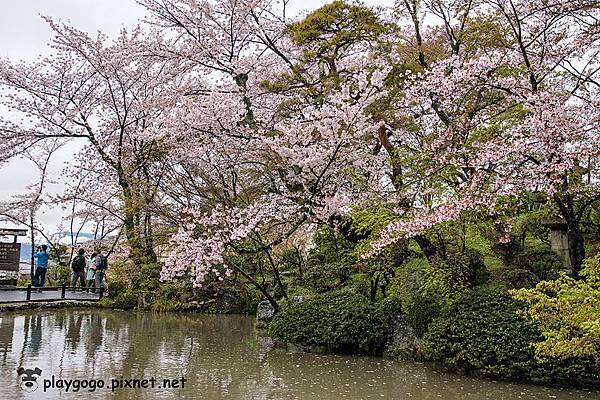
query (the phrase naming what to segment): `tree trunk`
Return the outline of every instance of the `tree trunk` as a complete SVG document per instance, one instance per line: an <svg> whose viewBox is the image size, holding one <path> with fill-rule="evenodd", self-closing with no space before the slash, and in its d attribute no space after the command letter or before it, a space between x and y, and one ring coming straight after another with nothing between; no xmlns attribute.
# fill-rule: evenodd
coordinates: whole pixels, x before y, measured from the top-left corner
<svg viewBox="0 0 600 400"><path fill-rule="evenodd" d="M127 183L120 183L123 190L124 210L124 226L125 234L130 250L130 258L135 265L140 266L147 263L154 263L158 260L156 254L151 246L148 246L148 241L143 237L145 229L142 229L141 224L144 224L145 218L143 214L143 209L134 197L131 189Z"/></svg>
<svg viewBox="0 0 600 400"><path fill-rule="evenodd" d="M570 224L567 232L568 236L569 256L571 265L572 275L574 278L579 279L585 256L584 238L580 231L578 224L575 224L572 228Z"/></svg>
<svg viewBox="0 0 600 400"><path fill-rule="evenodd" d="M271 294L265 285L260 284L249 274L241 268L234 263L229 260L226 260L229 265L236 271L238 272L260 291L269 302L273 308L276 314L280 309L279 305L275 299Z"/></svg>
<svg viewBox="0 0 600 400"><path fill-rule="evenodd" d="M34 255L35 249L35 233L33 227L33 223L31 223L30 233L31 237L31 241L30 243L31 247L30 266L30 274L31 284L33 285L34 281L35 265L35 259Z"/></svg>
<svg viewBox="0 0 600 400"><path fill-rule="evenodd" d="M427 260L431 262L434 257L438 254L438 250L434 244L428 238L423 235L418 235L414 237L414 238L417 243L421 248Z"/></svg>
<svg viewBox="0 0 600 400"><path fill-rule="evenodd" d="M370 299L371 301L375 301L377 292L377 290L381 274L377 274L374 281L371 278L370 287Z"/></svg>
<svg viewBox="0 0 600 400"><path fill-rule="evenodd" d="M585 255L584 238L580 229L580 221L574 207L574 199L570 194L566 194L563 198L557 195L554 196L562 216L567 224L567 228L569 255L571 267L572 275L575 279L579 279Z"/></svg>

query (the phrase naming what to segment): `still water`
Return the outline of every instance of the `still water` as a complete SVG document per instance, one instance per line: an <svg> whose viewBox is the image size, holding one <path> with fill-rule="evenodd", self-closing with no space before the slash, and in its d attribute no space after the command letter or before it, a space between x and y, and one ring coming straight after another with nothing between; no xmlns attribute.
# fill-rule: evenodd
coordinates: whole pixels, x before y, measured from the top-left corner
<svg viewBox="0 0 600 400"><path fill-rule="evenodd" d="M253 318L238 316L173 315L97 310L53 310L24 313L4 313L0 315L0 399L209 399L447 399L537 399L600 399L600 393L555 389L478 380L438 372L425 365L396 362L373 357L357 357L296 353L272 347L271 341L255 328ZM32 380L36 367L40 376L27 387L22 378L26 376ZM17 374L19 366L28 371Z"/></svg>

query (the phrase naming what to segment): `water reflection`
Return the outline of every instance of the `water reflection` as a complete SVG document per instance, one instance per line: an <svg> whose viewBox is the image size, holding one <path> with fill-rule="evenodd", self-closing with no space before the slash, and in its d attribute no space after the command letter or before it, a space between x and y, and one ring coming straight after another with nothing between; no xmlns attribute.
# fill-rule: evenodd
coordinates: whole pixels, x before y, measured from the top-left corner
<svg viewBox="0 0 600 400"><path fill-rule="evenodd" d="M24 329L26 336L27 340L25 342L27 345L27 352L34 356L38 355L41 347L42 339L42 316L38 314L39 315L29 315L25 316ZM59 328L62 328L62 325L58 325Z"/></svg>
<svg viewBox="0 0 600 400"><path fill-rule="evenodd" d="M476 380L437 372L426 366L367 357L349 357L296 353L272 348L272 342L255 329L252 318L236 316L164 315L97 310L83 311L61 310L16 314L6 313L0 316L0 399L57 399L85 397L95 399L170 399L174 398L201 399L354 399L380 398L401 399L589 399L600 399L600 394ZM16 368L42 368L41 379L78 380L103 379L107 387L90 392L85 390L75 393L50 388L44 393L42 380L36 392L28 393L20 389ZM144 389L122 388L112 393L110 386L113 378L117 382L154 377L160 385L164 379L176 379L186 378L185 387Z"/></svg>

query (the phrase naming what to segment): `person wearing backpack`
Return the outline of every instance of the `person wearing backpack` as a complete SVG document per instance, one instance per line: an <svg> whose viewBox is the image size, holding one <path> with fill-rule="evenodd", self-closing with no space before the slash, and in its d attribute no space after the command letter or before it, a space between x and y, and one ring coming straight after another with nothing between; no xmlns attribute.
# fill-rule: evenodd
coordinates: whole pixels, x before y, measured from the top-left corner
<svg viewBox="0 0 600 400"><path fill-rule="evenodd" d="M71 285L74 292L78 279L80 282L80 286L85 289L86 285L85 278L85 274L86 260L84 255L86 250L80 248L77 255L73 259L71 263L72 275Z"/></svg>
<svg viewBox="0 0 600 400"><path fill-rule="evenodd" d="M103 279L105 272L108 267L108 262L106 256L102 254L102 250L98 248L94 263L95 265L95 276L94 274L95 287L99 288L104 287Z"/></svg>

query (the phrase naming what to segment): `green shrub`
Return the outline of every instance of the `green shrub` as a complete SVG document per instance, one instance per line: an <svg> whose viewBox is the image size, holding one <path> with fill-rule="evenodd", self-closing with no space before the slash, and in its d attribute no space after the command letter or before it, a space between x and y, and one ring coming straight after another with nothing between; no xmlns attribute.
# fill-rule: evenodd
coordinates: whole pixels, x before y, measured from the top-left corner
<svg viewBox="0 0 600 400"><path fill-rule="evenodd" d="M352 267L356 262L356 258L353 253L354 251L354 244L348 240L341 234L331 227L325 225L319 228L315 233L313 240L314 247L309 252L304 273L299 285L306 286L318 293L325 293L336 289L340 287L349 280L351 275L356 269Z"/></svg>
<svg viewBox="0 0 600 400"><path fill-rule="evenodd" d="M302 283L316 292L321 293L329 292L339 288L344 284L349 281L351 274L355 271L352 267L344 263L330 263L326 264L309 264L306 269Z"/></svg>
<svg viewBox="0 0 600 400"><path fill-rule="evenodd" d="M557 358L546 358L542 360L536 360L534 367L530 370L527 378L532 382L547 385L556 385L564 387L575 387L593 389L598 389L600 386L600 364L597 359L592 356L585 357Z"/></svg>
<svg viewBox="0 0 600 400"><path fill-rule="evenodd" d="M534 289L524 289L512 292L515 297L528 303L528 315L530 319L538 323L545 339L536 344L536 355L539 359L554 358L593 357L600 363L600 256L587 260L581 274L586 279L576 280L564 274L558 279L553 281L542 281Z"/></svg>
<svg viewBox="0 0 600 400"><path fill-rule="evenodd" d="M419 337L423 336L428 329L429 325L440 313L440 302L429 296L425 296L421 294L417 294L411 299L412 301L405 306L403 308L408 323Z"/></svg>
<svg viewBox="0 0 600 400"><path fill-rule="evenodd" d="M382 300L379 304L381 318L384 328L383 328L385 332L390 332L393 328L394 323L397 321L397 317L403 314L401 300L397 297L391 296Z"/></svg>
<svg viewBox="0 0 600 400"><path fill-rule="evenodd" d="M378 306L370 303L365 297L349 292L335 292L314 297L299 304L288 307L274 317L270 325L270 334L276 338L299 345L306 346L325 347L331 351L345 353L376 353L381 351L386 332L381 310Z"/></svg>
<svg viewBox="0 0 600 400"><path fill-rule="evenodd" d="M342 290L354 293L360 295L369 299L371 287L371 283L370 279L368 275L364 273L353 273L350 278Z"/></svg>
<svg viewBox="0 0 600 400"><path fill-rule="evenodd" d="M58 286L65 285L70 286L71 280L71 270L69 266L65 265L54 264L48 267L46 278L46 286Z"/></svg>
<svg viewBox="0 0 600 400"><path fill-rule="evenodd" d="M551 250L541 247L535 247L519 251L512 257L508 267L499 269L495 273L495 280L503 284L509 289L534 288L541 280L552 280L557 279L563 266L559 256Z"/></svg>
<svg viewBox="0 0 600 400"><path fill-rule="evenodd" d="M129 289L128 288L127 282L120 280L111 280L107 287L106 297L113 299L125 291Z"/></svg>
<svg viewBox="0 0 600 400"><path fill-rule="evenodd" d="M131 289L127 288L108 298L108 303L103 303L113 308L126 310L135 309L138 307L138 297L136 293Z"/></svg>
<svg viewBox="0 0 600 400"><path fill-rule="evenodd" d="M521 269L529 271L535 275L540 280L549 280L558 278L558 274L563 268L562 262L559 256L552 250L545 248L530 248L524 250L518 254L515 258L513 265L516 269Z"/></svg>
<svg viewBox="0 0 600 400"><path fill-rule="evenodd" d="M540 280L535 274L530 271L526 269L514 268L503 268L498 270L495 279L498 282L505 285L509 289L533 288Z"/></svg>
<svg viewBox="0 0 600 400"><path fill-rule="evenodd" d="M476 250L467 248L465 249L448 251L443 254L436 255L430 262L430 266L426 271L425 277L423 285L423 290L445 300L449 300L469 289L483 284L487 282L489 275L485 267L483 255Z"/></svg>
<svg viewBox="0 0 600 400"><path fill-rule="evenodd" d="M430 267L429 263L425 257L408 259L398 270L397 268L395 276L392 280L389 291L389 295L399 298L402 304L402 310L406 320L420 338L425 333L429 324L439 313L441 299L439 295L433 292L428 292L423 286L423 282L428 276L426 272Z"/></svg>
<svg viewBox="0 0 600 400"><path fill-rule="evenodd" d="M522 306L507 294L489 290L479 289L467 293L449 306L429 325L429 330L424 336L423 350L425 357L433 361L439 361L452 368L496 378L525 379L532 366L533 358L533 343L540 339L539 331L534 324L529 322L518 314Z"/></svg>
<svg viewBox="0 0 600 400"><path fill-rule="evenodd" d="M207 279L203 288L193 288L188 276L168 282L160 282L160 274L161 266L157 264L146 264L138 267L126 262L112 263L109 273L107 299L104 304L115 308L132 309L142 309L156 311L183 311L213 313L253 313L261 298L261 294L245 285L234 280L228 280L222 283Z"/></svg>
<svg viewBox="0 0 600 400"><path fill-rule="evenodd" d="M153 291L160 287L160 277L161 265L157 264L145 264L139 267L139 273L137 277L137 282L135 282L136 286L141 290L149 291Z"/></svg>
<svg viewBox="0 0 600 400"><path fill-rule="evenodd" d="M491 378L532 381L538 383L591 388L600 386L600 366L594 356L560 358L554 357L536 359L534 347L542 341L543 337L537 324L525 318L525 304L514 299L504 292L487 288L480 288L467 293L444 309L440 316L430 324L429 331L425 334L422 349L426 359L441 362L451 368Z"/></svg>

